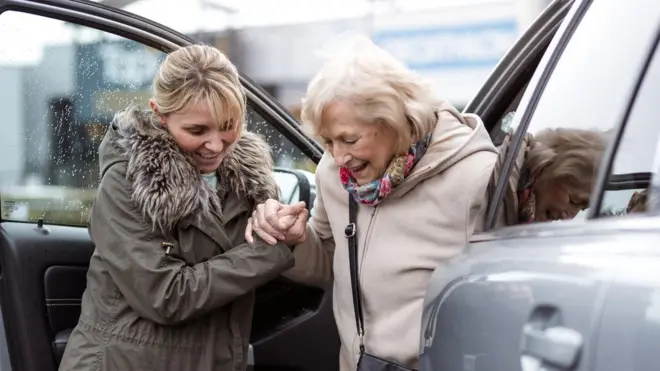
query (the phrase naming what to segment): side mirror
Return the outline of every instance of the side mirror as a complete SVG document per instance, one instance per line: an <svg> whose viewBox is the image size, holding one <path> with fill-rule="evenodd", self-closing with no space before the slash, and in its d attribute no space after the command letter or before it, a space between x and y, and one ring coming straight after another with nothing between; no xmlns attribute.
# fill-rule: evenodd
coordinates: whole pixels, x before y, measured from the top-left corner
<svg viewBox="0 0 660 371"><path fill-rule="evenodd" d="M286 204L292 204L303 200L306 204L307 209L311 211L316 195L316 188L314 174L304 170L279 168L275 168L273 174L274 177L280 189L280 202Z"/></svg>

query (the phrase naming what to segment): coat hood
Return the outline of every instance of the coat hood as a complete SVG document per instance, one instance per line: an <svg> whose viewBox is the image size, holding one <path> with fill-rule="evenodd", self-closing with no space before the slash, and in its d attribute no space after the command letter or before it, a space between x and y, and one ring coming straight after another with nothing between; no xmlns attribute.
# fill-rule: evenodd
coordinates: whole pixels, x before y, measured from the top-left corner
<svg viewBox="0 0 660 371"><path fill-rule="evenodd" d="M244 131L226 155L217 171L218 177L218 189L212 190L203 180L199 171L191 157L180 150L168 132L158 129L153 123L153 115L136 107L131 107L116 114L99 148L101 178L116 163L126 163L126 177L130 183L133 201L153 227L165 230L171 229L183 218L193 215L198 218L209 217L213 208L220 212L220 198L232 192L254 204L263 202L269 198L279 199L279 188L272 175L273 165L270 149L267 143L258 135Z"/></svg>
<svg viewBox="0 0 660 371"><path fill-rule="evenodd" d="M411 173L388 197L391 198L400 197L415 187L419 183L444 171L460 161L476 153L484 151L497 154L497 149L493 144L488 133L483 124L482 120L476 115L459 113L450 103L443 103L438 110L438 119L432 137L430 145Z"/></svg>

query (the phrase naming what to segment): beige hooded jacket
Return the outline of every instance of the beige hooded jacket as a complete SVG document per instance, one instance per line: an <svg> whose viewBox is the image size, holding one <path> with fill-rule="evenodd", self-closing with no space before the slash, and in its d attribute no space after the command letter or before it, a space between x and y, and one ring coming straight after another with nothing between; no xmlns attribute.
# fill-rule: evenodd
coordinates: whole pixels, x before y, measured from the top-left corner
<svg viewBox="0 0 660 371"><path fill-rule="evenodd" d="M497 157L497 151L480 119L475 116L463 116L447 103L440 107L438 120L430 146L406 180L401 184L377 207L359 205L357 218L359 267L365 322L365 345L368 353L411 367L417 368L422 305L428 280L439 263L456 255L462 250L471 234L481 228L487 205L486 189ZM342 371L355 370L359 352L351 289L347 241L343 234L348 221L348 194L341 184L338 167L327 153L322 159L316 173L317 197L309 224L307 240L294 248L296 265L284 275L297 282L316 285L325 284L334 278L334 313L342 343L340 365Z"/></svg>

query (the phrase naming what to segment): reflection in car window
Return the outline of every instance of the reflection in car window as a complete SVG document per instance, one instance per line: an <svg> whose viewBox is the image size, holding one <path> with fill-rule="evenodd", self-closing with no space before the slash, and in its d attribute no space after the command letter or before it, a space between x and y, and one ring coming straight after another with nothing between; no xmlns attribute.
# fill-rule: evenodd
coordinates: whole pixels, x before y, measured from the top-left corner
<svg viewBox="0 0 660 371"><path fill-rule="evenodd" d="M23 221L35 221L42 218L45 223L83 226L87 224L89 210L99 182L99 175L97 150L114 113L132 103L148 108L152 78L165 54L148 46L101 31L39 16L8 11L0 15L0 112L4 112L0 127L2 134L0 150L0 195L2 220ZM263 134L273 149L274 158L279 166L311 168L305 156L260 116L249 108L247 129ZM52 40L51 35L59 35L57 40Z"/></svg>
<svg viewBox="0 0 660 371"><path fill-rule="evenodd" d="M592 3L570 39L550 76L530 119L520 151L516 155L497 220L497 226L558 220L567 220L582 217L590 202L592 189L604 151L612 137L612 129L619 124L628 104L631 92L638 77L651 43L650 39L638 36L655 34L657 24L650 22L649 17L642 21L623 27L624 19L638 11L617 0L604 0ZM626 45L626 58L612 58L612 45ZM515 118L520 118L527 106L520 106ZM510 143L506 139L501 150L507 150ZM594 42L594 40L608 40L611 42ZM544 72L537 69L536 74Z"/></svg>
<svg viewBox="0 0 660 371"><path fill-rule="evenodd" d="M658 96L660 96L660 53L657 48L655 53L642 82L620 140L612 166L609 182L605 186L605 190L599 214L605 216L618 216L646 211L649 197L648 191L651 177L656 167L658 143L660 135L660 111L658 111Z"/></svg>

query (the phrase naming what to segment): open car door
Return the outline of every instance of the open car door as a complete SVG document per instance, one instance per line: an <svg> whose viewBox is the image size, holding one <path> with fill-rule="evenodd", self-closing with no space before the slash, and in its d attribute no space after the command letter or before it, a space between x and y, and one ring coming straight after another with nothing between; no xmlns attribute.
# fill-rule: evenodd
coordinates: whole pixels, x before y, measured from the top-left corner
<svg viewBox="0 0 660 371"><path fill-rule="evenodd" d="M88 214L99 181L97 149L113 113L132 102L146 104L150 95L150 84L156 68L167 52L194 42L185 36L146 19L92 2L73 0L0 0L0 54L9 55L9 64L0 60L0 111L4 113L0 125L0 201L2 208L0 224L0 305L8 349L0 349L10 356L11 364L0 364L0 371L56 371L72 327L77 324L82 294L86 286L86 272L94 247L86 229ZM252 332L249 364L256 370L338 370L339 339L332 314L331 291L295 285L283 278L258 289ZM241 78L248 95L248 130L264 134L280 163L315 165L323 152L316 142L303 135L294 119L278 104L246 78ZM309 184L309 175L294 169L280 169L278 179L285 181L291 201L313 200L315 190Z"/></svg>

